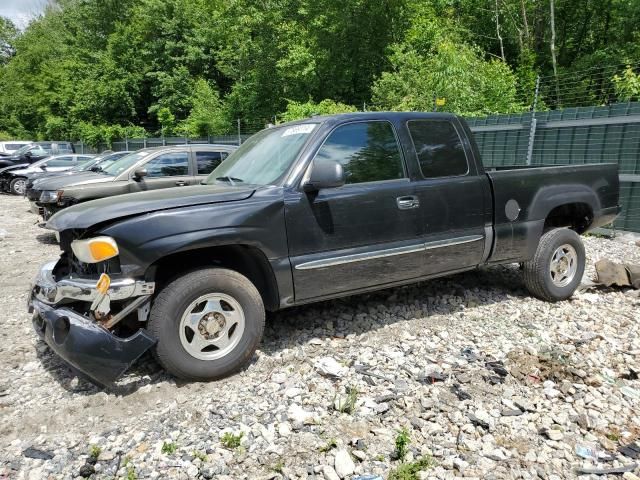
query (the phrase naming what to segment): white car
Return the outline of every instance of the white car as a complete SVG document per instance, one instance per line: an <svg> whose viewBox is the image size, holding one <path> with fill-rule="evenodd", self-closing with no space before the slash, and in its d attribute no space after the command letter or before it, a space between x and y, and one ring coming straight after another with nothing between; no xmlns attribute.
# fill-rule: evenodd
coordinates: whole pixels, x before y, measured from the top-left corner
<svg viewBox="0 0 640 480"><path fill-rule="evenodd" d="M95 155L65 154L54 155L27 165L21 165L5 168L0 173L0 190L8 191L17 195L24 195L27 182L32 176L40 174L44 172L58 172L68 170L80 164L87 162L92 159Z"/></svg>
<svg viewBox="0 0 640 480"><path fill-rule="evenodd" d="M0 156L7 156L12 154L19 149L26 145L33 143L32 141L28 140L17 140L15 141L6 141L0 142Z"/></svg>

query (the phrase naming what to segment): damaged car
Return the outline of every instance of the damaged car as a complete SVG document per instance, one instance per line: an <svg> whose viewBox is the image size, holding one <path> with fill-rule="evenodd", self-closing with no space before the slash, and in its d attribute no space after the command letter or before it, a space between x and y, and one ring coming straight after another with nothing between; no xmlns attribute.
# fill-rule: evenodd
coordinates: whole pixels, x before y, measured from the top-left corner
<svg viewBox="0 0 640 480"><path fill-rule="evenodd" d="M248 365L262 338L266 312L396 286L474 269L487 264L523 263L523 282L534 297L553 302L569 299L581 281L585 266L585 250L579 235L613 221L620 212L618 167L614 164L484 168L473 136L463 118L443 113L369 112L316 117L267 129L251 137L214 170L201 185L135 193L78 204L56 213L45 225L59 236L61 257L42 266L30 294L29 305L35 330L58 356L96 382L109 385L149 349L166 370L177 377L194 381L208 381L229 375Z"/></svg>

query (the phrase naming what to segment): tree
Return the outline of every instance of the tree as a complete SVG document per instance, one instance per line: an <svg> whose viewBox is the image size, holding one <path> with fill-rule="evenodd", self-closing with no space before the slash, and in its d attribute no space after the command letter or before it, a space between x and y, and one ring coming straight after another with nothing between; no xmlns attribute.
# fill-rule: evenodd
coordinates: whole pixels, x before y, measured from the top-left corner
<svg viewBox="0 0 640 480"><path fill-rule="evenodd" d="M7 18L0 16L0 66L5 65L15 53L14 44L18 36L18 31L14 24Z"/></svg>
<svg viewBox="0 0 640 480"><path fill-rule="evenodd" d="M181 128L183 132L190 136L204 136L228 133L232 128L232 123L228 117L224 106L219 97L219 92L204 79L198 79L195 83L192 96L190 102L191 106L191 110L187 119L182 123Z"/></svg>
<svg viewBox="0 0 640 480"><path fill-rule="evenodd" d="M340 113L348 113L358 111L355 107L328 99L325 99L320 102L316 103L310 100L304 103L293 101L289 101L286 111L277 116L284 121L291 121L301 119L308 118L314 115L328 115Z"/></svg>

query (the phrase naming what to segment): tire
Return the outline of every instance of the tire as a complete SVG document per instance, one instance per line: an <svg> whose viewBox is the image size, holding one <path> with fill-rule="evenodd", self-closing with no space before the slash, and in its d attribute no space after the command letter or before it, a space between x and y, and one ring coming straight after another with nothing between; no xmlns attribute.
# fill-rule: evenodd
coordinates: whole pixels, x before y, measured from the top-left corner
<svg viewBox="0 0 640 480"><path fill-rule="evenodd" d="M569 299L580 283L584 272L586 259L584 246L578 234L572 230L564 228L547 231L541 238L534 257L524 264L524 281L527 288L533 295L543 300L554 302Z"/></svg>
<svg viewBox="0 0 640 480"><path fill-rule="evenodd" d="M159 341L154 348L156 359L169 373L181 379L193 381L209 381L229 376L244 367L249 362L260 342L264 331L265 311L261 296L250 280L235 271L219 268L209 268L189 272L175 279L160 291L152 305L147 330Z"/></svg>
<svg viewBox="0 0 640 480"><path fill-rule="evenodd" d="M24 195L24 190L25 192L27 180L23 177L19 177L14 179L10 182L10 192L15 195Z"/></svg>

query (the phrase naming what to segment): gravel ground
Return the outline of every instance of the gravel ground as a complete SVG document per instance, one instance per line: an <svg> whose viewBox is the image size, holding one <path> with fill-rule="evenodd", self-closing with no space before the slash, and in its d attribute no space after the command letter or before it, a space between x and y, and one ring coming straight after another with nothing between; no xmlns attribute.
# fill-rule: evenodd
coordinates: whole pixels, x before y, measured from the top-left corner
<svg viewBox="0 0 640 480"><path fill-rule="evenodd" d="M375 473L383 478L576 478L579 467L600 469L627 466L639 461L616 451L640 438L640 296L633 290L596 289L577 294L569 301L551 305L527 296L517 266L494 267L435 281L289 310L273 316L268 323L265 338L251 366L233 378L211 383L180 383L163 373L147 355L117 385L116 393L105 392L78 378L35 337L25 306L29 284L41 263L58 255L53 235L39 228L24 199L2 195L0 199L0 312L0 478L147 478L310 478L331 480ZM588 268L585 279L593 276L593 263L601 258L640 264L640 248L630 241L586 237ZM638 479L639 467L623 478ZM579 478L607 478L593 473ZM392 476L411 470L412 476Z"/></svg>

